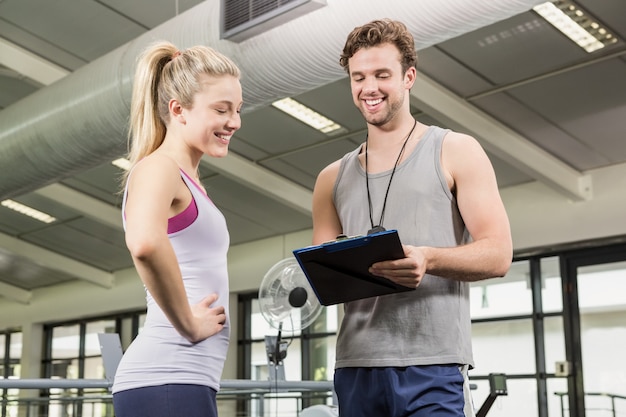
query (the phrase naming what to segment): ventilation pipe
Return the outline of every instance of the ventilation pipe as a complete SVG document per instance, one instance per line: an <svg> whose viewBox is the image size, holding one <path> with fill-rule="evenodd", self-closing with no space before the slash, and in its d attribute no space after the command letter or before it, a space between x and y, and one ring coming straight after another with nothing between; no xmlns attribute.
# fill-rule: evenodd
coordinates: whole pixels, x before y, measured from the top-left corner
<svg viewBox="0 0 626 417"><path fill-rule="evenodd" d="M136 56L147 45L156 40L166 39L183 48L198 44L209 45L231 57L241 67L246 112L283 97L297 95L341 78L345 75L338 63L338 57L348 32L354 27L376 18L387 17L402 20L415 36L418 50L528 10L539 2L535 0L424 0L420 1L396 0L328 0L326 6L240 43L220 39L220 1L206 1L81 68L63 79L29 96L0 112L0 199L10 198L69 177L118 157L126 152L126 134L132 78Z"/></svg>

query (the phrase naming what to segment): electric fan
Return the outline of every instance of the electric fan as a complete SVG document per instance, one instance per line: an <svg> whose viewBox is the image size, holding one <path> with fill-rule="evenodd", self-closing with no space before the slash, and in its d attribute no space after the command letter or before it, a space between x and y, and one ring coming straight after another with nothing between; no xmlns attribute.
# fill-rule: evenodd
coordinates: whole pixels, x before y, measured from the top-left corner
<svg viewBox="0 0 626 417"><path fill-rule="evenodd" d="M281 338L282 331L293 332L306 328L318 317L322 309L321 305L296 259L292 257L281 260L268 270L260 284L258 301L261 314L271 327L278 329L278 336L265 336L266 349L270 379L279 380L285 380L283 360L286 356L289 342Z"/></svg>
<svg viewBox="0 0 626 417"><path fill-rule="evenodd" d="M296 259L292 257L281 260L268 270L263 279L260 286L258 302L261 313L270 326L281 331L293 332L303 329L312 324L322 311L322 307Z"/></svg>

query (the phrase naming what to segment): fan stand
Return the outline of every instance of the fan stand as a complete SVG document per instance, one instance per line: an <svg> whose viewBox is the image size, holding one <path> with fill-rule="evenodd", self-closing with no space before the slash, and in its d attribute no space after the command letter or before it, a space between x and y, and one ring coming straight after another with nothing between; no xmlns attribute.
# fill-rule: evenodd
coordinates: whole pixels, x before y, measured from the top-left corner
<svg viewBox="0 0 626 417"><path fill-rule="evenodd" d="M280 323L277 336L265 336L265 341L268 364L269 380L272 381L285 380L285 373L283 359L285 359L287 352L288 342L281 339L282 327L282 323Z"/></svg>

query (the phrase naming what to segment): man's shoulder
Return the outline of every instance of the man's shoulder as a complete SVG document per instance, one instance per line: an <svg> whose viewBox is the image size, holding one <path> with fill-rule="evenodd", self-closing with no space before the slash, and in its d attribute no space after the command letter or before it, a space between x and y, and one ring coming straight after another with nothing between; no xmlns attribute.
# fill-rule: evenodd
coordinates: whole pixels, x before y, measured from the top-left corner
<svg viewBox="0 0 626 417"><path fill-rule="evenodd" d="M445 140L448 145L456 145L461 146L474 143L477 144L478 142L474 137L468 134L451 130L447 130L445 136Z"/></svg>
<svg viewBox="0 0 626 417"><path fill-rule="evenodd" d="M323 178L336 177L341 165L343 158L341 158L329 164L321 170L318 176L319 178Z"/></svg>

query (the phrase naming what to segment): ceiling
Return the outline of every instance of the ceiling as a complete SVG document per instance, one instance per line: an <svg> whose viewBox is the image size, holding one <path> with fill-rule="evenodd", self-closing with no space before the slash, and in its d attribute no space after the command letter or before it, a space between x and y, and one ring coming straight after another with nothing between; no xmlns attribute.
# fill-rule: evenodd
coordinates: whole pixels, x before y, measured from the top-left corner
<svg viewBox="0 0 626 417"><path fill-rule="evenodd" d="M492 159L501 189L533 181L542 181L569 198L584 199L588 196L585 171L626 162L626 43L622 40L597 52L586 53L531 10L419 49L419 79L412 93L412 113L420 121L471 133L481 141ZM242 115L243 126L232 141L227 161L203 161L201 179L227 219L233 245L311 228L310 200L317 172L364 141L365 124L352 103L347 77L337 78L294 95L297 100L340 123L346 130L336 136L325 135L267 105L254 106ZM70 168L51 182L33 184L32 189L0 194L0 200L10 198L54 216L58 220L48 225L0 206L0 302L28 302L32 290L82 278L105 287L112 285L112 272L133 266L125 246L120 219L119 170L109 162L121 153L115 148L110 155L97 155L87 168ZM54 1L28 0L0 0L0 115L18 106L21 100L45 91L57 80L66 77L202 2L197 0L138 0L130 2L115 0ZM576 2L621 39L626 39L626 4L621 0L581 0ZM25 70L13 65L19 57L33 60ZM13 174L2 167L2 176L8 178Z"/></svg>

